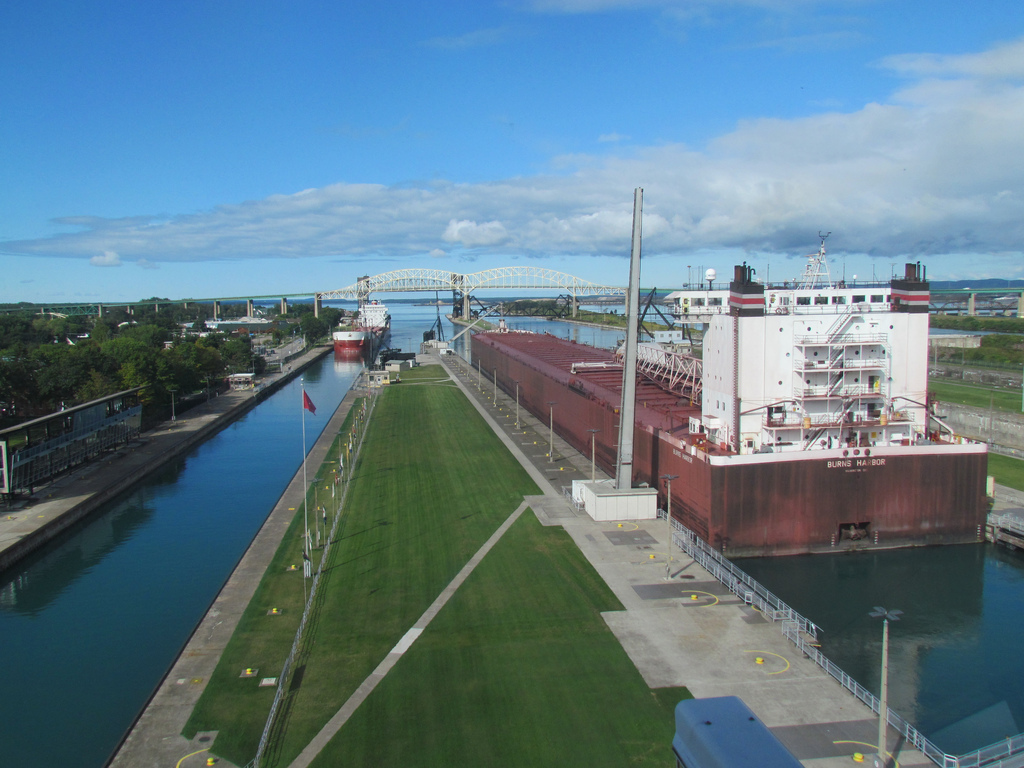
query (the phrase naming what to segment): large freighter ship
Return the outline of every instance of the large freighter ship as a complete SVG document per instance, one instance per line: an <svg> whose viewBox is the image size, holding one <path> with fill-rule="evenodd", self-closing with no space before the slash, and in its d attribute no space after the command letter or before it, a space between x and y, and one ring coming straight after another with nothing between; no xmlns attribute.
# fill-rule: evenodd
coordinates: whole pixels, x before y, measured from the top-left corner
<svg viewBox="0 0 1024 768"><path fill-rule="evenodd" d="M686 353L682 345L639 345L632 485L648 484L664 495L670 475L673 517L728 555L764 555L981 541L986 512L987 447L956 436L929 411L927 396L927 353L929 288L920 265L908 264L903 278L868 286L834 284L826 278L823 247L801 280L773 287L754 281L751 268L740 266L728 288L682 290L669 296L678 323L703 326L703 360ZM593 436L596 462L614 474L623 371L620 358L613 353L539 334L514 332L479 333L473 337L473 360L510 392L518 386L520 402L585 454L590 454ZM681 342L681 332L668 335Z"/></svg>
<svg viewBox="0 0 1024 768"><path fill-rule="evenodd" d="M334 352L340 356L352 358L362 358L372 362L379 350L390 343L390 315L385 305L377 300L364 302L360 307L355 323L350 326L340 326L333 332Z"/></svg>

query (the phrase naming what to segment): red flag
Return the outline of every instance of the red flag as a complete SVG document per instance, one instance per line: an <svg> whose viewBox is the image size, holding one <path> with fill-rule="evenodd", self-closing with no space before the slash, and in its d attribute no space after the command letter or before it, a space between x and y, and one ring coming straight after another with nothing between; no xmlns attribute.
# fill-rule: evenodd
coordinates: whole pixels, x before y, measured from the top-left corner
<svg viewBox="0 0 1024 768"><path fill-rule="evenodd" d="M308 395L304 390L303 392L303 407L308 410L315 415L316 409L312 401Z"/></svg>

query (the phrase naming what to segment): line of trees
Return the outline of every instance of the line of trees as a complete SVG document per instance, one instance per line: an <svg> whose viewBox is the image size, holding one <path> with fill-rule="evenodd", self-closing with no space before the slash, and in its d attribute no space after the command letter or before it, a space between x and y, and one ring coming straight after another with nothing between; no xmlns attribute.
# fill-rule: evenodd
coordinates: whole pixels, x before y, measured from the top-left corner
<svg viewBox="0 0 1024 768"><path fill-rule="evenodd" d="M212 334L202 337L184 333L174 313L141 313L131 317L119 312L106 317L47 317L25 313L0 314L0 425L8 426L126 389L143 386L142 399L147 421L158 420L170 409L170 391L175 390L179 398L217 383L228 373L242 371L262 372L264 359L253 354L250 338Z"/></svg>
<svg viewBox="0 0 1024 768"><path fill-rule="evenodd" d="M177 400L219 384L229 373L246 372L263 373L266 360L253 352L253 338L246 334L196 333L210 316L210 307L165 305L157 311L152 300L140 301L131 315L123 308L108 309L103 316L42 316L27 311L0 314L0 427L5 427L126 389L143 386L144 422L151 423L169 416L172 389ZM281 320L270 327L261 342L277 346L298 333L311 345L328 337L344 312L332 307L323 307L317 319L310 304L299 304L283 317L269 311L268 315ZM221 319L237 318L244 314L245 303L221 306Z"/></svg>
<svg viewBox="0 0 1024 768"><path fill-rule="evenodd" d="M968 331L989 331L988 335L982 336L979 347L966 349L950 347L938 348L937 362L970 363L1003 367L1020 368L1024 363L1024 318L963 316L945 315L938 314L931 317L930 322L933 328Z"/></svg>

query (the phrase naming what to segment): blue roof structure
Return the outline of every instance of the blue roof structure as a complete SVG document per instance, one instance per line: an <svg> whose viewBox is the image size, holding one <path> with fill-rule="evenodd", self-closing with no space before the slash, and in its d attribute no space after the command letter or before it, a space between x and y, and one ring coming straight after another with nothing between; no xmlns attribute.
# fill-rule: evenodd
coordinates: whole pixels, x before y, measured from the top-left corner
<svg viewBox="0 0 1024 768"><path fill-rule="evenodd" d="M682 700L675 708L676 734L673 740L673 749L680 764L686 768L738 768L756 765L760 768L801 768L801 764L766 726L753 713L739 697L718 697L714 698Z"/></svg>

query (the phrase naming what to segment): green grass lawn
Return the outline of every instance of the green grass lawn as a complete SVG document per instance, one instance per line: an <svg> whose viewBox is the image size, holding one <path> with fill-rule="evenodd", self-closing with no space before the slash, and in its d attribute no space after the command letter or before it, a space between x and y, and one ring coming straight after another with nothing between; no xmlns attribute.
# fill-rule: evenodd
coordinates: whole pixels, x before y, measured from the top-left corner
<svg viewBox="0 0 1024 768"><path fill-rule="evenodd" d="M320 768L337 765L394 768L405 766L664 766L670 764L674 704L690 695L684 688L651 692L599 613L622 607L562 528L543 528L528 510L503 537L419 639L314 762Z"/></svg>
<svg viewBox="0 0 1024 768"><path fill-rule="evenodd" d="M285 765L295 756L381 660L471 556L526 495L539 491L453 384L408 386L404 383L383 390L352 482L338 535L318 597L303 655L297 661L298 682L287 698L274 750L265 765ZM285 643L277 634L301 615L301 576L285 569L298 558L301 523L296 522L264 580L251 605L186 728L186 737L198 730L220 730L214 752L240 765L252 758L274 693L272 688L256 689L256 680L237 677L244 667L260 668L260 677L278 674L292 642L290 635ZM439 378L439 367L411 370L420 381ZM285 607L284 616L266 616L269 607Z"/></svg>
<svg viewBox="0 0 1024 768"><path fill-rule="evenodd" d="M928 386L930 395L937 401L988 409L990 405L996 410L1017 413L1021 413L1022 399L1022 393L1018 390L978 385L955 383L942 379L930 378Z"/></svg>
<svg viewBox="0 0 1024 768"><path fill-rule="evenodd" d="M666 764L673 727L672 706L687 694L685 689L651 692L599 614L622 608L564 531L542 528L528 511L506 534L411 649L332 742L317 765L465 765ZM495 529L536 487L456 387L444 383L441 368L432 365L403 373L403 382L382 391L352 484L289 695L285 698L263 766L285 766L294 758L377 665ZM253 757L275 689L238 676L245 667L259 667L259 677L277 675L288 652L301 611L301 572L288 572L287 565L298 562L302 520L299 513L184 731L219 730L212 752L242 766ZM271 606L286 609L279 617L266 615Z"/></svg>
<svg viewBox="0 0 1024 768"><path fill-rule="evenodd" d="M988 457L988 474L992 475L997 483L1019 490L1024 491L1024 460L989 452Z"/></svg>

